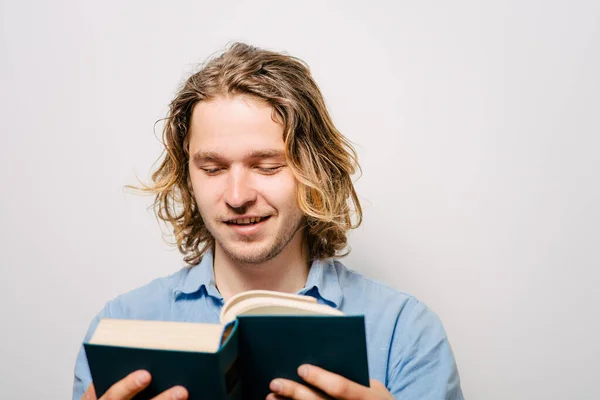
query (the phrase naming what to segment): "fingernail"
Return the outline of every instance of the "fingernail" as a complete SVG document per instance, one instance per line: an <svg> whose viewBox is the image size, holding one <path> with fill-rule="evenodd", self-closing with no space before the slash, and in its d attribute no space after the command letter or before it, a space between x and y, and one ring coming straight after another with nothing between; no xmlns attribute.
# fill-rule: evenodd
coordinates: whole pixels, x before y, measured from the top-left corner
<svg viewBox="0 0 600 400"><path fill-rule="evenodd" d="M280 392L282 389L282 385L280 381L278 380L273 380L270 385L270 389L274 391L275 392Z"/></svg>
<svg viewBox="0 0 600 400"><path fill-rule="evenodd" d="M174 400L181 400L185 399L187 395L187 391L184 389L180 387L174 390L173 396Z"/></svg>
<svg viewBox="0 0 600 400"><path fill-rule="evenodd" d="M304 365L300 367L299 366L298 372L299 376L303 378L306 377L306 376L308 372L308 367Z"/></svg>
<svg viewBox="0 0 600 400"><path fill-rule="evenodd" d="M150 374L146 371L141 371L136 374L136 381L139 386L142 386L148 384L151 378Z"/></svg>

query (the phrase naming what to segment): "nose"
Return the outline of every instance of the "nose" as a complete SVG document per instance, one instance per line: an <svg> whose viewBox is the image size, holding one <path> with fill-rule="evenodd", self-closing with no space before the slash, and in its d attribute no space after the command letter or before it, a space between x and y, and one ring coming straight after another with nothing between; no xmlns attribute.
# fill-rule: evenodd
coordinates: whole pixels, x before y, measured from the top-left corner
<svg viewBox="0 0 600 400"><path fill-rule="evenodd" d="M243 209L256 201L257 193L251 181L251 179L245 171L241 170L231 170L231 171L227 179L227 186L224 194L225 202L231 207L235 209Z"/></svg>

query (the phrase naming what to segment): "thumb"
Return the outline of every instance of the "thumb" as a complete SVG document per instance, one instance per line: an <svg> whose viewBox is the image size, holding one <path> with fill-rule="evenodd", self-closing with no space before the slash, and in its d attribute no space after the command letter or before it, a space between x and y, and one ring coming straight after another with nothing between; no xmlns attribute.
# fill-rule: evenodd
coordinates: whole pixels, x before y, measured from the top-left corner
<svg viewBox="0 0 600 400"><path fill-rule="evenodd" d="M388 391L384 384L379 381L375 379L370 379L370 388L371 388L379 392L383 392L387 393Z"/></svg>
<svg viewBox="0 0 600 400"><path fill-rule="evenodd" d="M95 389L93 383L91 383L83 395L81 399L82 400L97 400Z"/></svg>

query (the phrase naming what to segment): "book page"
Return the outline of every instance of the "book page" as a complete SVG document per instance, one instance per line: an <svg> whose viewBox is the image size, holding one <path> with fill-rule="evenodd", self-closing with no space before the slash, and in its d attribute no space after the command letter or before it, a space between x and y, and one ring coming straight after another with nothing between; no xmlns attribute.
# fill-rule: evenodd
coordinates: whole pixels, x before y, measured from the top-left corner
<svg viewBox="0 0 600 400"><path fill-rule="evenodd" d="M343 315L342 312L332 307L314 302L300 301L290 298L258 297L251 297L235 303L227 309L223 309L221 315L221 322L225 324L234 320L237 316L246 315Z"/></svg>
<svg viewBox="0 0 600 400"><path fill-rule="evenodd" d="M206 352L213 353L219 350L223 325L217 324L194 323L163 321L150 321L115 319L102 319L96 329L89 343L115 346L156 349Z"/></svg>
<svg viewBox="0 0 600 400"><path fill-rule="evenodd" d="M229 310L237 304L251 298L274 299L287 299L315 304L318 302L314 297L302 295L271 291L263 290L250 290L238 294L229 299L222 308L221 315L229 314Z"/></svg>

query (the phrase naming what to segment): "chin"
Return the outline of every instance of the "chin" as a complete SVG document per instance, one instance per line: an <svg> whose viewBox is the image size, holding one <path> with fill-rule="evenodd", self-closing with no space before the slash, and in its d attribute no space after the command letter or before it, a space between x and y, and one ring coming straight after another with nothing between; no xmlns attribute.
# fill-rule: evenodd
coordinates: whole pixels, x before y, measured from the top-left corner
<svg viewBox="0 0 600 400"><path fill-rule="evenodd" d="M237 243L239 244L227 245L220 245L226 255L233 260L239 262L250 264L258 264L269 261L281 252L276 250L273 245L263 245L243 243Z"/></svg>

